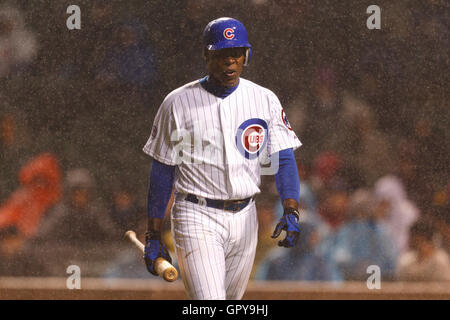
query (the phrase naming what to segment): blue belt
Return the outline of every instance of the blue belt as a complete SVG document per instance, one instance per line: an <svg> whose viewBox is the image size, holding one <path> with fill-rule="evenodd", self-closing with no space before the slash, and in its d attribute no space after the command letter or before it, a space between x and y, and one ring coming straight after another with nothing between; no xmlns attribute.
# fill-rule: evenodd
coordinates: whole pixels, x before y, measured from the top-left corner
<svg viewBox="0 0 450 320"><path fill-rule="evenodd" d="M205 205L212 208L235 212L241 211L243 209L248 205L250 201L254 199L254 196L245 199L239 200L217 200L199 197L195 195L191 194L187 194L187 195L184 199L193 203L198 204Z"/></svg>

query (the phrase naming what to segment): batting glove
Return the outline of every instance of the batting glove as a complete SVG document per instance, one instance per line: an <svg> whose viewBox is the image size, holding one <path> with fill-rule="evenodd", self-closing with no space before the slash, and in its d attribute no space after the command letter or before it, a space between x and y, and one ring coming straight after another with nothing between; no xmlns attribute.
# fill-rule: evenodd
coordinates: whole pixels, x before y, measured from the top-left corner
<svg viewBox="0 0 450 320"><path fill-rule="evenodd" d="M295 209L291 208L285 208L284 213L278 224L277 224L273 233L271 237L276 238L280 235L283 230L286 231L286 239L278 241L278 246L287 248L294 247L297 243L300 232L299 217L299 211Z"/></svg>
<svg viewBox="0 0 450 320"><path fill-rule="evenodd" d="M154 262L158 257L162 257L169 262L172 263L172 261L167 249L163 242L161 240L161 232L157 231L150 231L146 233L146 243L144 253L144 258L146 265L148 271L152 274L158 277L158 275L154 267Z"/></svg>

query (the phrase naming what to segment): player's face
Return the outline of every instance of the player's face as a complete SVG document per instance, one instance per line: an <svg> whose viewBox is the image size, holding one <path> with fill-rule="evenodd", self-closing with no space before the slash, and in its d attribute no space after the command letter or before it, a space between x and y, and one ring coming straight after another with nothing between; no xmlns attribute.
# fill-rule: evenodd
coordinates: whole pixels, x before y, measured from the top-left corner
<svg viewBox="0 0 450 320"><path fill-rule="evenodd" d="M232 87L237 85L239 81L240 74L242 74L245 57L245 48L229 48L221 50L209 51L207 53L207 59L208 69L209 75L213 77L220 85L228 87Z"/></svg>

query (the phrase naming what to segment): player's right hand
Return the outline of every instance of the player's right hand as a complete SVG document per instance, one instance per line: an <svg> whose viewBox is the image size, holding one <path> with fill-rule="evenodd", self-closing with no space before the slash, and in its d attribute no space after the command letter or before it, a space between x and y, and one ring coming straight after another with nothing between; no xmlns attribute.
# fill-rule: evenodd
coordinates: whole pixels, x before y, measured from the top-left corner
<svg viewBox="0 0 450 320"><path fill-rule="evenodd" d="M146 241L144 253L144 258L148 272L149 271L152 275L159 276L154 267L154 263L158 257L162 257L169 262L172 263L171 258L165 245L161 239L161 232L157 231L149 231L145 233L146 237Z"/></svg>

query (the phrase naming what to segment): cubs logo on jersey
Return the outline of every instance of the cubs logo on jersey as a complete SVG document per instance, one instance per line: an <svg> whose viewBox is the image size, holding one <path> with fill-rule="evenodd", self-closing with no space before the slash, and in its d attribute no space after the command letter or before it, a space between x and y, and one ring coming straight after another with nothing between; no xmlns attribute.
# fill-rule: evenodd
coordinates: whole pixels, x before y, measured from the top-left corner
<svg viewBox="0 0 450 320"><path fill-rule="evenodd" d="M234 32L235 32L233 28L226 28L223 33L224 37L229 40L232 40L235 36Z"/></svg>
<svg viewBox="0 0 450 320"><path fill-rule="evenodd" d="M292 131L293 130L288 120L285 112L284 109L282 109L281 114L282 119L284 124L288 129Z"/></svg>
<svg viewBox="0 0 450 320"><path fill-rule="evenodd" d="M251 160L257 158L267 144L267 133L268 127L267 123L263 119L257 118L253 118L247 120L240 125L237 131L236 136L236 145L240 153L246 158Z"/></svg>

